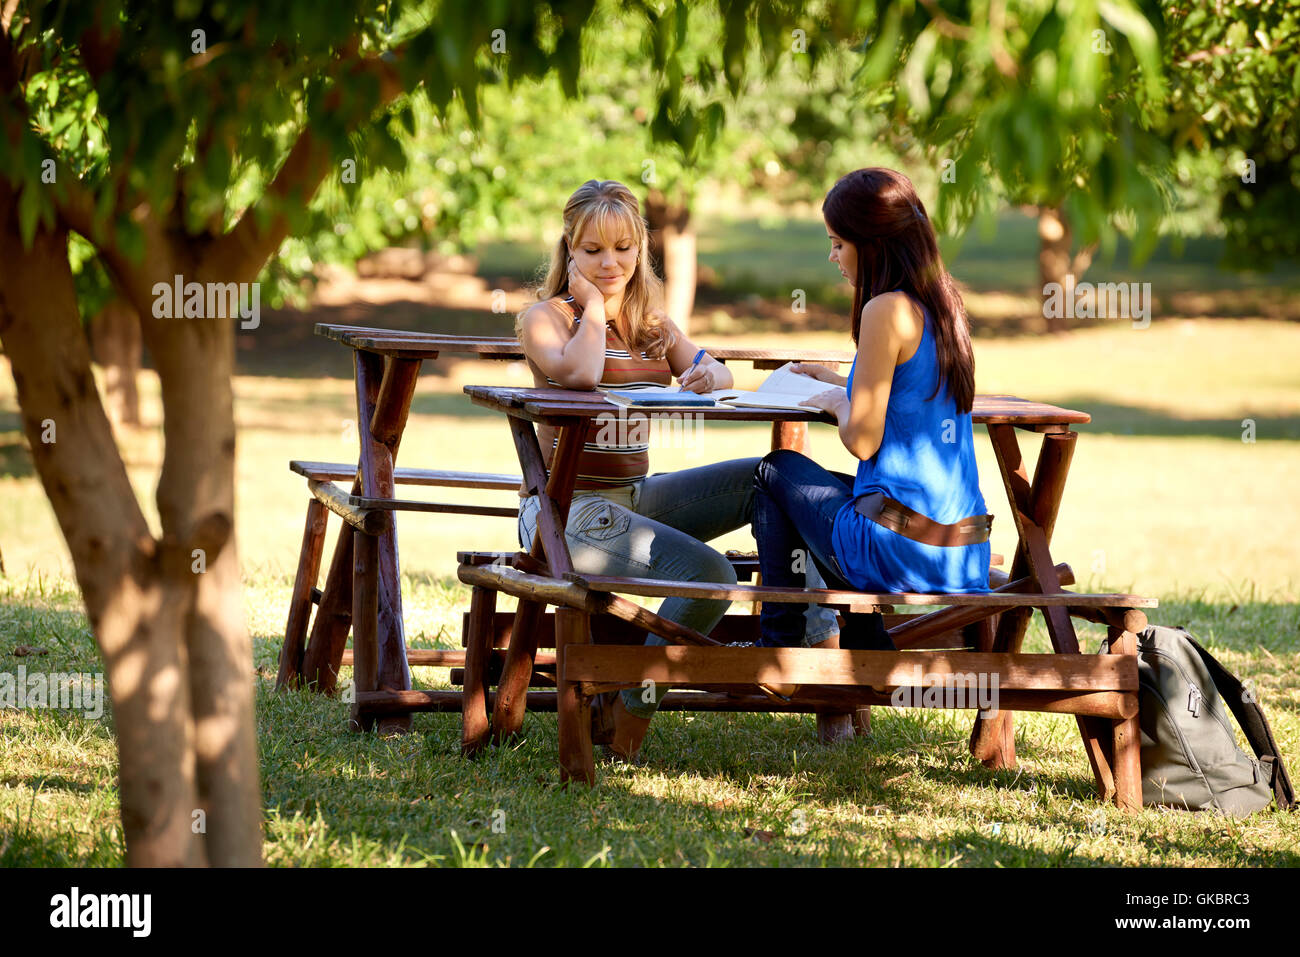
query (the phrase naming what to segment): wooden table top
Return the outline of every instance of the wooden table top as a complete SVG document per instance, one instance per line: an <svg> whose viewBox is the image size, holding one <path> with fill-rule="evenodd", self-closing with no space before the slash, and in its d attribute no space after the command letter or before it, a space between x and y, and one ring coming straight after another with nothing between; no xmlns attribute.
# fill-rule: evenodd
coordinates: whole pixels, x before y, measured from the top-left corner
<svg viewBox="0 0 1300 957"><path fill-rule="evenodd" d="M628 412L679 412L714 419L742 421L835 421L828 413L812 409L801 410L717 407L689 407L639 410L610 402L599 392L555 389L482 386L470 385L463 389L474 403L508 414L540 422L569 418L591 418L621 410ZM971 420L977 424L1008 424L1031 427L1057 427L1090 422L1089 414L1007 395L976 395Z"/></svg>
<svg viewBox="0 0 1300 957"><path fill-rule="evenodd" d="M518 341L514 337L462 336L325 323L315 325L316 334L339 342L351 348L383 354L398 358L429 359L437 358L440 353L472 355L495 360L519 360L525 356ZM855 356L851 352L792 348L774 349L753 349L726 347L705 348L708 354L721 361L733 360L753 362L757 365L774 367L789 361L805 361L850 364Z"/></svg>

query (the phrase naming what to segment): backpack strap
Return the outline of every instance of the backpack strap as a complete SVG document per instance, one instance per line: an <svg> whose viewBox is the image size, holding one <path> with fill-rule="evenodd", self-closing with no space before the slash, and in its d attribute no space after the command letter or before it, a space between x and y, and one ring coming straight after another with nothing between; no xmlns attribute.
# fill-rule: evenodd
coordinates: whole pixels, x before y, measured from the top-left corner
<svg viewBox="0 0 1300 957"><path fill-rule="evenodd" d="M1252 695L1247 695L1243 683L1219 662L1184 629L1180 628L1189 644L1196 650L1210 674L1219 693L1223 697L1245 734L1258 759L1272 774L1272 785L1279 809L1294 809L1296 804L1294 791L1270 726L1262 709Z"/></svg>

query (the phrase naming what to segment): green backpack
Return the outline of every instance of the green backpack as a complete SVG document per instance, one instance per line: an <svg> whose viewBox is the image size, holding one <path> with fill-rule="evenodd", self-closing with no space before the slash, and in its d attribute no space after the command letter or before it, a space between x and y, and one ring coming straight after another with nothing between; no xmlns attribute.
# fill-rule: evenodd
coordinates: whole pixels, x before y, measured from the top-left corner
<svg viewBox="0 0 1300 957"><path fill-rule="evenodd" d="M1294 792L1267 719L1252 693L1183 629L1149 625L1137 637L1143 804L1153 806L1171 806L1192 811L1213 809L1238 817L1266 808L1275 798L1280 809L1294 807ZM1223 705L1225 699L1257 757L1249 757L1238 746Z"/></svg>

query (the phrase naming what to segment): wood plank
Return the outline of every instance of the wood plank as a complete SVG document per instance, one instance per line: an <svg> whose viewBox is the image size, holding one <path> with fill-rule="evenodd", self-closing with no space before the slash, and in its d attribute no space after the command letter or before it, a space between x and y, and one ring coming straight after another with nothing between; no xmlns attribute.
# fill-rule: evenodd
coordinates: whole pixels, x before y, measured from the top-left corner
<svg viewBox="0 0 1300 957"><path fill-rule="evenodd" d="M677 689L668 691L658 707L659 711L674 711L740 713L804 713L839 712L846 708L892 706L889 699L870 690L844 688L818 698L799 692L790 701L775 701L763 695L710 692ZM1129 707L1136 712L1135 695L1124 692L1076 692L1018 691L1005 693L1004 706L1015 710L1075 714L1084 713L1106 718L1116 718ZM379 691L360 695L361 701L368 713L375 715L420 712L455 713L461 710L461 692L452 690L409 690L404 692ZM555 712L557 708L556 691L532 689L527 692L527 710L533 712ZM495 692L488 692L488 706L494 706Z"/></svg>
<svg viewBox="0 0 1300 957"><path fill-rule="evenodd" d="M520 475L449 470L440 470L405 467L394 469L394 484L436 487L458 487L478 489L488 489L517 492L522 481ZM326 481L341 481L355 479L356 467L345 463L332 463L304 460L293 460L289 463L291 471L305 477Z"/></svg>
<svg viewBox="0 0 1300 957"><path fill-rule="evenodd" d="M976 623L987 617L987 608L955 605L929 614L913 616L905 623L890 629L890 635L898 648L900 640L920 640L931 634ZM1032 577L1026 576L1013 582L1007 581L992 590L998 593L1014 593L1021 594L1035 586ZM1072 584L1075 578L1069 565L1062 563L1057 566L1060 585Z"/></svg>
<svg viewBox="0 0 1300 957"><path fill-rule="evenodd" d="M467 649L430 649L408 648L408 663L413 667L462 668L466 665ZM556 665L554 650L539 650L535 659L537 667L541 669L554 669ZM501 646L490 649L490 656L493 661L504 661L506 643L503 642ZM343 656L342 665L350 667L353 663L353 656L351 650L346 650ZM495 612L493 616L494 621L503 615L513 618L513 612ZM468 618L470 612L465 612L464 617Z"/></svg>
<svg viewBox="0 0 1300 957"><path fill-rule="evenodd" d="M341 517L346 524L369 535L381 535L391 528L392 518L386 511L356 505L349 501L343 491L332 483L309 480L309 489L317 502Z"/></svg>
<svg viewBox="0 0 1300 957"><path fill-rule="evenodd" d="M647 628L610 615L592 614L593 641L598 644L642 646ZM746 614L725 614L708 636L721 644L742 641L754 642L759 636L759 622L757 616ZM911 650L926 648L959 648L968 646L962 630L955 629L920 639L905 637L902 644L896 643L900 649ZM539 626L539 649L535 656L535 668L554 663L553 653L548 660L545 649L554 648L553 613L545 612ZM493 647L501 650L508 646L514 612L499 611L494 614L491 627ZM911 615L884 615L884 625L888 629L918 616ZM431 661L423 661L419 656L430 653L412 649L407 652L412 666L438 663ZM462 614L462 643L468 627L468 611Z"/></svg>
<svg viewBox="0 0 1300 957"><path fill-rule="evenodd" d="M1028 594L1006 591L954 594L891 593L863 593L830 589L788 589L770 586L699 582L671 582L651 579L571 573L563 577L593 591L653 597L669 596L740 601L765 601L799 603L811 602L869 612L882 605L929 606L972 606L997 608L1090 606L1099 607L1136 608L1158 607L1158 599L1125 594L1092 594L1071 592L1063 589L1055 594Z"/></svg>
<svg viewBox="0 0 1300 957"><path fill-rule="evenodd" d="M464 392L477 404L503 411L513 409L536 421L546 421L554 417L598 415L621 408L603 398L598 392L569 390L480 386L464 387ZM1062 427L1090 422L1091 418L1087 413L1005 395L976 395L971 418L975 424L996 425ZM815 410L750 410L715 407L688 410L709 419L788 421L833 421L829 415Z"/></svg>
<svg viewBox="0 0 1300 957"><path fill-rule="evenodd" d="M403 511L425 513L466 514L493 517L518 518L518 507L473 505L457 503L444 503L379 497L347 496L347 503L356 508L372 512L390 512Z"/></svg>
<svg viewBox="0 0 1300 957"><path fill-rule="evenodd" d="M585 645L570 647L560 666L565 680L597 682L639 682L647 678L661 684L678 686L701 682L717 684L793 684L827 686L911 687L932 684L946 674L998 676L998 690L1137 691L1136 657L1068 654L1003 654L951 651L918 652L856 651L842 649L704 648L681 646L616 647Z"/></svg>

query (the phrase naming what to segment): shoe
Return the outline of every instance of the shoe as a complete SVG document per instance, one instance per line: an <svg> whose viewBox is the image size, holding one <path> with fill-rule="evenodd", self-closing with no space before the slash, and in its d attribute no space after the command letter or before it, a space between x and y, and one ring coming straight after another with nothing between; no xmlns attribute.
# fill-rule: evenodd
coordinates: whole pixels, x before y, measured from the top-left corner
<svg viewBox="0 0 1300 957"><path fill-rule="evenodd" d="M646 760L639 752L630 758L615 750L612 744L601 744L596 752L600 763L610 765L614 767L624 766L629 767L638 767L645 766Z"/></svg>

